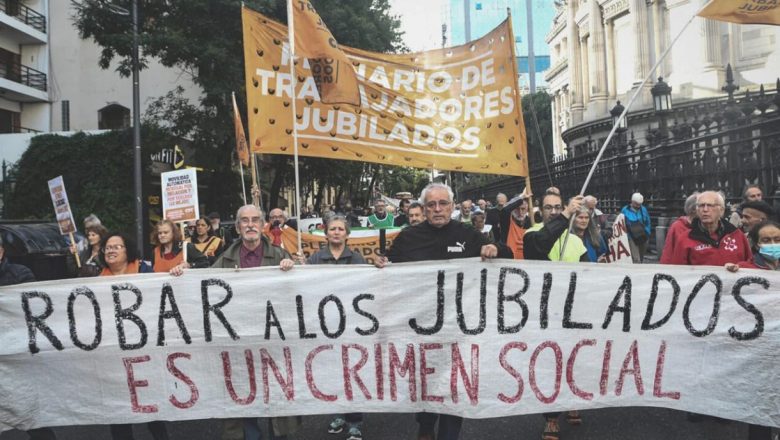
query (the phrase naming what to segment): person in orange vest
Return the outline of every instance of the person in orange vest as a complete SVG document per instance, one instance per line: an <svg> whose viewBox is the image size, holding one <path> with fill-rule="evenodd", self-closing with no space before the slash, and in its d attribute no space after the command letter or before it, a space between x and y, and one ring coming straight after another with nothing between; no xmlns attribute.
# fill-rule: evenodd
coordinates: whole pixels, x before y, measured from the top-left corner
<svg viewBox="0 0 780 440"><path fill-rule="evenodd" d="M500 240L508 246L512 251L514 259L524 259L523 245L523 241L525 233L531 226L531 219L529 215L529 208L528 199L532 196L524 190L521 194L516 196L511 200L498 209L500 221L500 229L501 235Z"/></svg>
<svg viewBox="0 0 780 440"><path fill-rule="evenodd" d="M170 220L165 219L160 221L156 226L152 237L152 241L155 246L152 256L152 265L154 272L167 272L175 276L181 275L186 268L205 268L209 266L208 258L198 250L192 243L186 242L187 248L187 261L184 261L184 256L182 252L183 241L180 229Z"/></svg>

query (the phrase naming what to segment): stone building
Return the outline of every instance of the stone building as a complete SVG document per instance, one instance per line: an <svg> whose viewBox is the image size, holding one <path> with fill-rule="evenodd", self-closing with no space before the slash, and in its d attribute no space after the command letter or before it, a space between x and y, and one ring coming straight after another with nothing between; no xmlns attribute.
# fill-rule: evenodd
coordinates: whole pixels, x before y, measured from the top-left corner
<svg viewBox="0 0 780 440"><path fill-rule="evenodd" d="M554 150L557 155L571 156L574 145L582 142L583 133L588 132L595 140L601 136L594 130L580 130L610 119L609 111L619 101L626 102L689 19L709 0L563 0L556 2L557 13L546 39L550 48L551 66L545 75L553 101ZM653 78L662 77L672 88L672 99L675 104L724 95L721 89L724 84L727 63L733 66L737 83L744 89L757 90L761 84L773 87L780 70L780 27L723 23L696 17L656 71ZM649 81L630 110L629 115L652 109L652 97L649 91L655 81ZM629 116L629 123L637 139L645 137L644 128L633 124Z"/></svg>

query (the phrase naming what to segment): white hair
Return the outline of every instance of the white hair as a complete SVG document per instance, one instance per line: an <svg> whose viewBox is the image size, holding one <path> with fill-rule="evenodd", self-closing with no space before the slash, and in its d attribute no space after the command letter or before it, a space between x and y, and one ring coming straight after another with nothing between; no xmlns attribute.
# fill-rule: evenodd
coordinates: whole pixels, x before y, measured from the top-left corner
<svg viewBox="0 0 780 440"><path fill-rule="evenodd" d="M718 202L721 207L725 208L725 199L724 195L720 192L716 191L705 191L699 194L698 194L696 199L698 204L699 200L702 196L707 195L713 194L717 196L717 198Z"/></svg>
<svg viewBox="0 0 780 440"><path fill-rule="evenodd" d="M696 213L696 206L698 197L700 193L698 192L694 192L685 200L684 205L684 210L685 214L691 216Z"/></svg>
<svg viewBox="0 0 780 440"><path fill-rule="evenodd" d="M454 201L454 194L452 190L448 185L441 183L430 183L422 190L421 195L419 200L420 204L425 205L427 196L429 192L435 189L439 189L446 190L450 202Z"/></svg>
<svg viewBox="0 0 780 440"><path fill-rule="evenodd" d="M583 202L586 203L593 202L595 205L598 201L597 198L595 196L591 195L588 195L584 197Z"/></svg>
<svg viewBox="0 0 780 440"><path fill-rule="evenodd" d="M262 210L256 206L251 204L247 204L242 206L237 210L235 219L238 224L239 220L243 211L250 208L256 209L260 214L261 222L262 223L264 222L265 218L264 214Z"/></svg>

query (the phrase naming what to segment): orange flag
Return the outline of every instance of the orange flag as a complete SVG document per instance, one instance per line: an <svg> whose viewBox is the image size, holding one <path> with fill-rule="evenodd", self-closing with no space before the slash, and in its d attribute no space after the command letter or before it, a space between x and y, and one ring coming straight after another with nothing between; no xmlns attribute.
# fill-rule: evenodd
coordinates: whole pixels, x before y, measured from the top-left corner
<svg viewBox="0 0 780 440"><path fill-rule="evenodd" d="M715 20L744 24L761 24L780 25L780 4L775 0L712 0L699 14L699 16Z"/></svg>
<svg viewBox="0 0 780 440"><path fill-rule="evenodd" d="M360 99L357 76L353 67L345 54L339 47L337 42L312 5L309 0L291 0L287 5L292 5L294 26L295 53L300 56L306 58L323 104L348 104L360 106Z"/></svg>
<svg viewBox="0 0 780 440"><path fill-rule="evenodd" d="M236 146L238 157L241 162L244 166L250 166L250 160L249 151L243 126L234 93L232 94L233 103L236 144Z"/></svg>

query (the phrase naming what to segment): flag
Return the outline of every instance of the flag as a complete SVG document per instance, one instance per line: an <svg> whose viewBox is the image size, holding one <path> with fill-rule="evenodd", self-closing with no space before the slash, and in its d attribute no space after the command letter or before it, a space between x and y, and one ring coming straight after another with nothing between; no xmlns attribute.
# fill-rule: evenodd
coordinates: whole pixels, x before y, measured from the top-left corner
<svg viewBox="0 0 780 440"><path fill-rule="evenodd" d="M292 6L294 25L294 42L296 55L306 58L320 96L321 102L329 104L348 104L360 106L360 98L357 77L355 71L347 57L339 47L335 39L314 8L309 0L289 0L288 7Z"/></svg>
<svg viewBox="0 0 780 440"><path fill-rule="evenodd" d="M294 66L297 85L295 96L291 94L289 73L280 67L287 65L290 56L284 44L288 37L287 27L244 6L242 17L248 120L248 143L253 153L293 155L295 151L292 144L295 133L299 141L298 154L302 156L378 163L391 165L462 172L523 176L528 176L525 127L520 107L512 39L508 19L481 38L461 46L414 53L379 53L340 46L355 68L362 106L322 104L311 72L301 61ZM293 97L296 101L296 115L290 115Z"/></svg>
<svg viewBox="0 0 780 440"><path fill-rule="evenodd" d="M744 24L759 24L780 25L780 3L776 0L712 0L698 15L705 18L721 21Z"/></svg>
<svg viewBox="0 0 780 440"><path fill-rule="evenodd" d="M249 151L244 130L239 111L234 94L232 96L233 102L236 146L238 157L241 162L245 166L250 166L249 157Z"/></svg>

